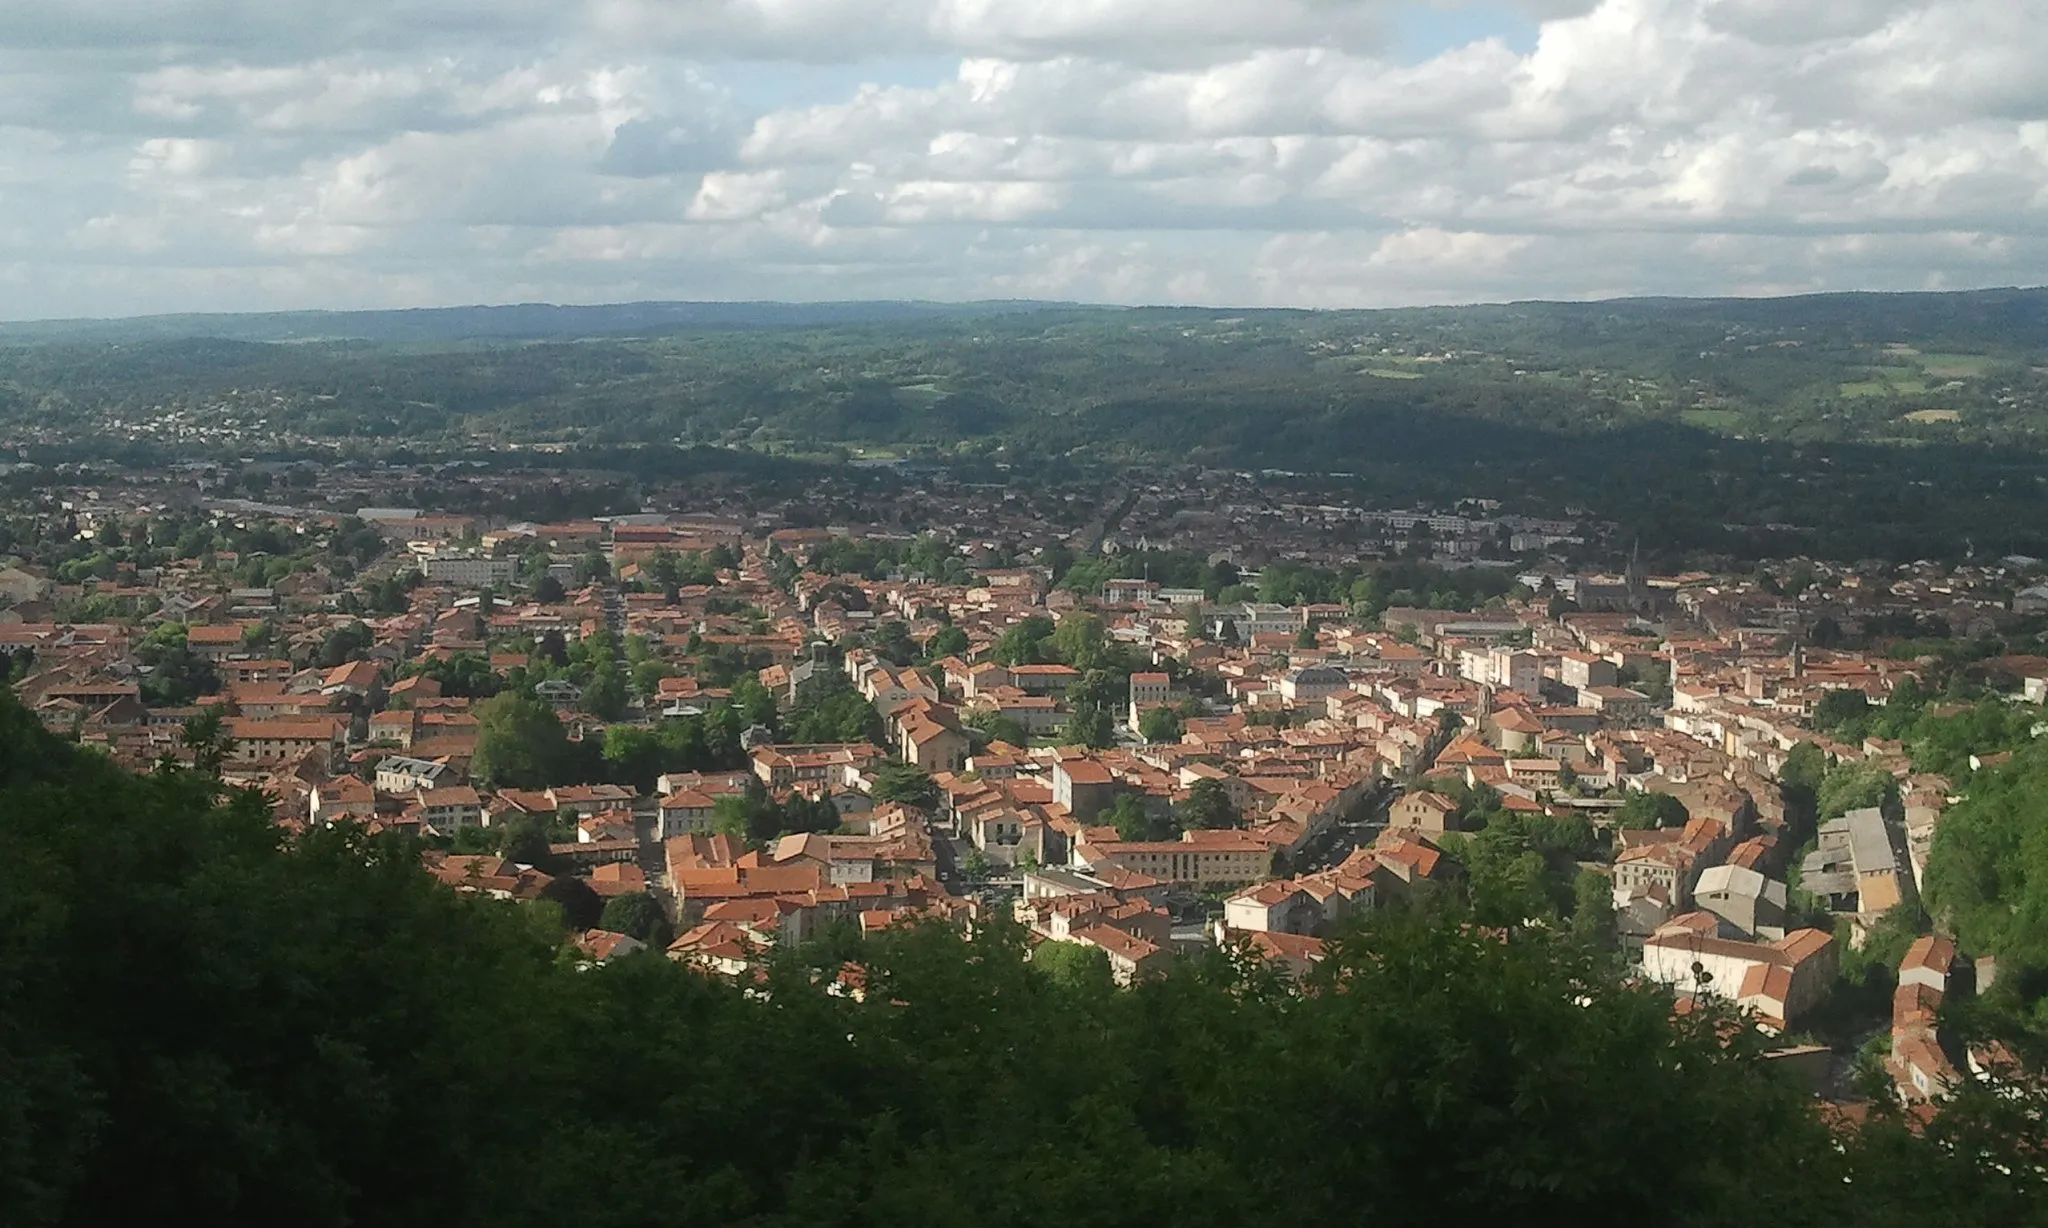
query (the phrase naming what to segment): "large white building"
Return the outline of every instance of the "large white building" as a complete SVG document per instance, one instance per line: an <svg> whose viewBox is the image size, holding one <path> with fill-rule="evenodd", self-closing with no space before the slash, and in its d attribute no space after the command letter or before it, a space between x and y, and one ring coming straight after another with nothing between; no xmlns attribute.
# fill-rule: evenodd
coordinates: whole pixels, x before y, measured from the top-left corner
<svg viewBox="0 0 2048 1228"><path fill-rule="evenodd" d="M427 581L467 588L509 588L516 577L517 560L508 558L501 559L478 554L438 552L421 557L418 568Z"/></svg>

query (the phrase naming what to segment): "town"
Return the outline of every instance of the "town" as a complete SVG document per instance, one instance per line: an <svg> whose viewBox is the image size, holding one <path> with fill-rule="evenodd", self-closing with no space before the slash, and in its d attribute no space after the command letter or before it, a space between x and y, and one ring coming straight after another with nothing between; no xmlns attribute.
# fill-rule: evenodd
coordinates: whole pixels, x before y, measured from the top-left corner
<svg viewBox="0 0 2048 1228"><path fill-rule="evenodd" d="M1920 901L1944 811L2011 746L1963 739L1934 771L1880 715L1966 722L1982 708L2036 718L2048 691L2048 658L2010 649L2048 610L2043 561L2017 556L1956 566L1782 560L1743 571L1658 572L1596 520L1516 516L1483 499L1424 509L1355 506L1268 474L1187 472L1112 488L1041 488L914 473L798 497L676 486L627 509L553 519L356 502L493 482L461 472L197 466L163 471L15 472L0 545L0 645L16 695L44 726L144 773L165 762L204 766L263 795L285 831L349 824L418 839L426 867L453 891L555 908L589 967L651 948L709 975L748 981L781 947L926 921L969 928L1000 918L1028 928L1037 962L1092 961L1121 985L1168 975L1189 954L1217 948L1304 978L1350 920L1450 892L1506 923L1564 926L1615 953L1617 974L1668 985L1681 1011L1707 997L1734 1003L1818 1095L1848 1099L1851 1076L1879 1071L1899 1102L1927 1106L2001 1055L1942 1037L1943 997L1993 984L1997 961L1927 926ZM558 508L610 498L568 473L523 488ZM1872 952L1885 952L1884 994L1865 993Z"/></svg>

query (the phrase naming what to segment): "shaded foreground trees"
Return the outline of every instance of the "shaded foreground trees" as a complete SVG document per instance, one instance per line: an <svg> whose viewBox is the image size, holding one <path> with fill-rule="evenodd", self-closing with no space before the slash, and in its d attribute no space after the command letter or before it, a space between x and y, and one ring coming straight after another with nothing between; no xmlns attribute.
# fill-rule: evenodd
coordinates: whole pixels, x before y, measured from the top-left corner
<svg viewBox="0 0 2048 1228"><path fill-rule="evenodd" d="M1811 1104L1761 1066L1746 1034L1724 1045L1708 1013L1674 1023L1662 993L1614 985L1601 958L1553 932L1493 932L1432 914L1392 912L1336 947L1299 996L1258 967L1215 955L1132 991L1023 959L1019 934L992 924L967 941L942 928L908 928L863 944L838 935L780 956L754 994L644 954L579 974L543 912L459 897L422 875L407 841L342 829L283 839L258 801L183 769L139 779L45 736L12 701L0 697L0 840L14 869L0 903L0 1203L11 1226L114 1223L500 1225L1147 1224L1528 1222L1746 1224L2022 1223L2034 1191L1999 1137L1946 1151L1882 1123L1837 1150ZM864 1000L826 992L849 959L863 964Z"/></svg>

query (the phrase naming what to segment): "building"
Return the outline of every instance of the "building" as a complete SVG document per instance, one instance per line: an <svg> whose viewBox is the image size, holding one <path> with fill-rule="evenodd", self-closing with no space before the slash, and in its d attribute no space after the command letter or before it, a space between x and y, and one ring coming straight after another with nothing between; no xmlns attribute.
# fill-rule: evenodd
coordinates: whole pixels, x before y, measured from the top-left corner
<svg viewBox="0 0 2048 1228"><path fill-rule="evenodd" d="M1319 702L1331 695L1349 691L1350 685L1349 678L1340 670L1325 666L1309 666L1290 669L1281 674L1277 688L1283 700L1290 705Z"/></svg>
<svg viewBox="0 0 2048 1228"><path fill-rule="evenodd" d="M324 754L324 765L330 772L340 764L345 746L345 724L332 718L264 721L245 718L230 718L227 733L233 741L233 762L240 766L277 764L296 760L310 752Z"/></svg>
<svg viewBox="0 0 2048 1228"><path fill-rule="evenodd" d="M378 762L375 778L376 790L389 794L410 794L434 790L457 783L457 773L448 763L401 755L388 755Z"/></svg>
<svg viewBox="0 0 2048 1228"><path fill-rule="evenodd" d="M715 815L715 799L696 790L683 789L666 792L658 802L659 838L664 841L677 836L709 833L713 830Z"/></svg>
<svg viewBox="0 0 2048 1228"><path fill-rule="evenodd" d="M516 578L518 560L513 558L495 558L478 553L437 551L419 558L419 571L428 582L470 589L509 589Z"/></svg>
<svg viewBox="0 0 2048 1228"><path fill-rule="evenodd" d="M1746 936L1773 940L1783 937L1786 917L1787 887L1785 883L1767 878L1756 869L1732 864L1711 866L1701 873L1693 889L1694 907L1710 913Z"/></svg>
<svg viewBox="0 0 2048 1228"><path fill-rule="evenodd" d="M1800 929L1770 943L1747 942L1703 934L1680 916L1651 936L1644 944L1641 963L1646 976L1690 995L1709 995L1734 1002L1756 1013L1761 1026L1779 1033L1824 999L1837 973L1838 952L1832 936L1816 929Z"/></svg>
<svg viewBox="0 0 2048 1228"><path fill-rule="evenodd" d="M1457 803L1445 795L1419 790L1411 790L1395 801L1390 808L1388 824L1393 828L1413 828L1430 835L1438 835L1458 829Z"/></svg>
<svg viewBox="0 0 2048 1228"><path fill-rule="evenodd" d="M1834 911L1852 911L1869 921L1904 899L1898 855L1882 812L1876 808L1854 810L1819 827L1816 848L1801 865L1801 888L1825 898Z"/></svg>
<svg viewBox="0 0 2048 1228"><path fill-rule="evenodd" d="M1268 843L1246 832L1230 830L1186 831L1178 841L1094 841L1084 838L1075 847L1075 861L1083 868L1096 873L1110 867L1119 867L1175 885L1200 890L1242 887L1268 879L1272 871L1273 849Z"/></svg>
<svg viewBox="0 0 2048 1228"><path fill-rule="evenodd" d="M1086 822L1109 807L1114 801L1117 785L1114 777L1106 767L1090 759L1062 759L1054 766L1051 776L1054 801L1078 821Z"/></svg>

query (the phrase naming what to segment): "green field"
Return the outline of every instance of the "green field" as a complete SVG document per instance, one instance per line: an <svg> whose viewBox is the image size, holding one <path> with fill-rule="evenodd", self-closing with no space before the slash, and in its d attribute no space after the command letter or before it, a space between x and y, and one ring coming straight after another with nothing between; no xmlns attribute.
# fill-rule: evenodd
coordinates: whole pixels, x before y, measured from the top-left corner
<svg viewBox="0 0 2048 1228"><path fill-rule="evenodd" d="M1366 375L1381 379L1404 380L1419 380L1424 378L1422 373L1414 371L1407 371L1388 368L1369 368L1361 372Z"/></svg>
<svg viewBox="0 0 2048 1228"><path fill-rule="evenodd" d="M1931 377L1952 379L1982 376L1997 360L1989 356L1951 353L1929 353L1920 355L1920 366Z"/></svg>
<svg viewBox="0 0 2048 1228"><path fill-rule="evenodd" d="M1856 398L1922 395L1930 388L1926 379L1915 377L1894 377L1879 376L1857 381L1845 382L1839 385L1840 396Z"/></svg>
<svg viewBox="0 0 2048 1228"><path fill-rule="evenodd" d="M1742 425L1743 416L1739 411L1728 409L1692 409L1681 412L1681 419L1686 425L1713 431L1730 431Z"/></svg>

